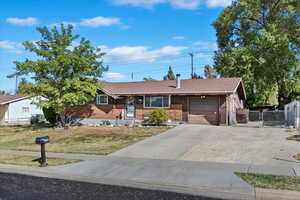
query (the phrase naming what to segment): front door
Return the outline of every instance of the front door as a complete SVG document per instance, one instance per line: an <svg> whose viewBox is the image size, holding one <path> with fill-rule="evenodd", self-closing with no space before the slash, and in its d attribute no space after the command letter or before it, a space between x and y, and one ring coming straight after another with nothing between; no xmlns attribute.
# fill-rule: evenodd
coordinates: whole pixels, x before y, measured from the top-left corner
<svg viewBox="0 0 300 200"><path fill-rule="evenodd" d="M135 116L135 98L133 97L127 97L126 108L126 118L129 119L133 119Z"/></svg>

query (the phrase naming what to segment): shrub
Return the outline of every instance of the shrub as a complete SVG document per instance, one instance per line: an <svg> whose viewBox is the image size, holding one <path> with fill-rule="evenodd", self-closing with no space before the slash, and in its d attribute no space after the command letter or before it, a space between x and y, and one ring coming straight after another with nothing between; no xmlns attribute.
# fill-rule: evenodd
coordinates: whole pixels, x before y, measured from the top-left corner
<svg viewBox="0 0 300 200"><path fill-rule="evenodd" d="M168 120L168 116L167 112L163 109L156 109L152 111L149 116L150 121L156 124L156 125L160 125L167 121Z"/></svg>
<svg viewBox="0 0 300 200"><path fill-rule="evenodd" d="M31 116L30 121L30 122L32 125L37 124L38 124L44 121L44 116L40 114L38 114Z"/></svg>
<svg viewBox="0 0 300 200"><path fill-rule="evenodd" d="M51 107L47 108L43 108L43 111L45 119L51 124L54 125L57 123L58 119L58 114L54 111L55 110Z"/></svg>

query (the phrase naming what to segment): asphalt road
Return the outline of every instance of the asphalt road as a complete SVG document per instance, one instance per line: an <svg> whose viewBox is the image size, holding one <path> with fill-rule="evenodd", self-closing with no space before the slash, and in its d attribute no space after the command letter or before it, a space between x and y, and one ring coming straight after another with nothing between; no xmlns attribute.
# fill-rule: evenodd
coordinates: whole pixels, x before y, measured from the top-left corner
<svg viewBox="0 0 300 200"><path fill-rule="evenodd" d="M0 200L33 200L37 199L50 200L61 199L68 200L88 200L92 199L107 200L168 200L216 200L216 198L203 197L164 191L149 190L125 187L91 183L47 178L24 175L4 173L0 173Z"/></svg>

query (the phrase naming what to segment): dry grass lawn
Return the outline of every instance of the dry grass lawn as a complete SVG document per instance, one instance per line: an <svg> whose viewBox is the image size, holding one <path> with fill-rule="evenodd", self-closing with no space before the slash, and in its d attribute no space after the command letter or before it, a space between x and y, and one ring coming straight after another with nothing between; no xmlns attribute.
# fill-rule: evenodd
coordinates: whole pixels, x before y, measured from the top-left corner
<svg viewBox="0 0 300 200"><path fill-rule="evenodd" d="M257 188L261 188L287 190L300 191L300 177L289 176L269 175L256 174L246 173L235 173L239 176L245 181L250 184Z"/></svg>
<svg viewBox="0 0 300 200"><path fill-rule="evenodd" d="M80 127L75 129L63 130L54 130L54 128L26 126L15 126L11 127L0 127L0 149L32 151L40 151L40 146L35 144L35 137L44 136L48 135L50 138L50 143L46 145L46 150L49 152L80 153L89 154L93 154L106 155L116 151L136 142L160 133L167 130L169 128L153 127L132 127L134 128L126 127Z"/></svg>
<svg viewBox="0 0 300 200"><path fill-rule="evenodd" d="M3 164L21 165L30 166L39 166L39 163L37 162L31 162L38 157L29 156L11 155L0 155L0 163ZM49 166L53 166L69 164L77 162L79 162L82 160L74 159L55 158L47 158L47 162Z"/></svg>

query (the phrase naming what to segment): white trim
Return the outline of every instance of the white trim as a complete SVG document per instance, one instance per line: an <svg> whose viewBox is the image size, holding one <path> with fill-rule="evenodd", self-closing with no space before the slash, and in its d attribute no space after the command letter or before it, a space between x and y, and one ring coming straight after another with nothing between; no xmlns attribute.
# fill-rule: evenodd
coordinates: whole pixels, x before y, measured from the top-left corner
<svg viewBox="0 0 300 200"><path fill-rule="evenodd" d="M245 100L247 99L245 88L243 82L241 78L240 78L239 82L234 90L234 92L237 92L237 90L240 84L242 85L243 92Z"/></svg>
<svg viewBox="0 0 300 200"><path fill-rule="evenodd" d="M96 98L96 105L107 105L108 103L108 95L97 95ZM101 103L100 100L100 98L98 102L98 97L101 97L102 96L106 97L106 101L107 99L106 103Z"/></svg>
<svg viewBox="0 0 300 200"><path fill-rule="evenodd" d="M170 108L171 104L171 95L145 95L147 96L143 96L143 108L147 108L145 109L150 108ZM145 101L146 97L151 97L152 96L157 97L157 96L161 97L166 96L168 96L168 106L166 107L151 107L153 106L147 107L145 105Z"/></svg>

